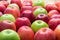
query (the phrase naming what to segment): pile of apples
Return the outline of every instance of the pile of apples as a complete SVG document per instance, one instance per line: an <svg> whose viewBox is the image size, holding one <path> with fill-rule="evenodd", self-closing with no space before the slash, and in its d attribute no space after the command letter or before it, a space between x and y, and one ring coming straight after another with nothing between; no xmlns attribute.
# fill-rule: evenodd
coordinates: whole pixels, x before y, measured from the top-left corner
<svg viewBox="0 0 60 40"><path fill-rule="evenodd" d="M57 2L53 4L44 4L46 3L42 0L4 0L0 1L0 40L60 40L60 1Z"/></svg>

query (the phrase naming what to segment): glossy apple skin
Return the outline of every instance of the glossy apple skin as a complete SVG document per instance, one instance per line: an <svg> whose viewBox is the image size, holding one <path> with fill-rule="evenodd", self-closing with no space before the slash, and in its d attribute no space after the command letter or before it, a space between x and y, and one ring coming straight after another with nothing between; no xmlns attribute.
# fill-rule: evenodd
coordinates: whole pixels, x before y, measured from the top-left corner
<svg viewBox="0 0 60 40"><path fill-rule="evenodd" d="M34 37L34 40L56 40L56 37L54 31L50 30L52 29L46 28L41 28L41 29L37 31Z"/></svg>
<svg viewBox="0 0 60 40"><path fill-rule="evenodd" d="M0 18L3 14L2 11L1 13L0 11Z"/></svg>
<svg viewBox="0 0 60 40"><path fill-rule="evenodd" d="M37 8L33 13L35 17L39 14L46 14L47 16L47 11L43 8Z"/></svg>
<svg viewBox="0 0 60 40"><path fill-rule="evenodd" d="M14 8L6 8L6 11L5 9L4 14L11 14L16 18L20 17L20 11L18 9Z"/></svg>
<svg viewBox="0 0 60 40"><path fill-rule="evenodd" d="M45 5L44 1L42 0L33 0L32 6L40 6L44 7Z"/></svg>
<svg viewBox="0 0 60 40"><path fill-rule="evenodd" d="M30 20L31 24L35 19L35 15L34 17L32 10L26 10L21 13L21 17L26 17Z"/></svg>
<svg viewBox="0 0 60 40"><path fill-rule="evenodd" d="M4 5L6 7L10 4L6 1L0 1L0 4Z"/></svg>
<svg viewBox="0 0 60 40"><path fill-rule="evenodd" d="M51 19L53 18L57 19L55 18L60 18L60 14L56 14L52 16Z"/></svg>
<svg viewBox="0 0 60 40"><path fill-rule="evenodd" d="M49 21L49 17L47 15L43 14L38 14L40 15L36 16L35 20L42 20L46 22L47 24Z"/></svg>
<svg viewBox="0 0 60 40"><path fill-rule="evenodd" d="M55 14L60 14L57 10L51 10L50 12L49 10L48 16L50 17L54 15Z"/></svg>
<svg viewBox="0 0 60 40"><path fill-rule="evenodd" d="M31 6L22 6L21 9L21 13L26 10L32 10L33 7Z"/></svg>
<svg viewBox="0 0 60 40"><path fill-rule="evenodd" d="M6 29L11 29L15 31L16 31L16 27L15 23L12 22L8 20L3 20L5 21L0 22L0 31L2 31Z"/></svg>
<svg viewBox="0 0 60 40"><path fill-rule="evenodd" d="M49 24L49 28L52 28L50 29L55 30L56 27L58 27L56 26L60 24L60 19L58 18L52 18L54 19L50 19L49 23L47 24Z"/></svg>
<svg viewBox="0 0 60 40"><path fill-rule="evenodd" d="M4 5L0 4L0 11L4 13L4 12L6 8Z"/></svg>
<svg viewBox="0 0 60 40"><path fill-rule="evenodd" d="M33 22L31 26L32 30L35 32L37 32L39 29L44 28L48 28L48 24L45 22L41 20L37 20Z"/></svg>
<svg viewBox="0 0 60 40"><path fill-rule="evenodd" d="M20 17L22 18L17 18L15 23L16 25L17 30L22 26L29 26L30 28L31 24L31 23L29 19L25 17Z"/></svg>
<svg viewBox="0 0 60 40"><path fill-rule="evenodd" d="M19 36L15 31L8 29L1 31L0 34L0 40L20 40Z"/></svg>
<svg viewBox="0 0 60 40"><path fill-rule="evenodd" d="M57 38L57 40L60 40L60 24L58 25L57 25L56 29L54 31Z"/></svg>
<svg viewBox="0 0 60 40"><path fill-rule="evenodd" d="M21 26L23 27L19 28L18 33L21 39L22 40L34 40L34 33L32 29L28 26Z"/></svg>
<svg viewBox="0 0 60 40"><path fill-rule="evenodd" d="M9 14L5 14L0 17L0 22L2 22L4 20L8 20L12 22L15 22L15 17L13 15Z"/></svg>
<svg viewBox="0 0 60 40"><path fill-rule="evenodd" d="M45 7L48 12L52 10L57 10L57 9L56 5L52 4L47 4Z"/></svg>
<svg viewBox="0 0 60 40"><path fill-rule="evenodd" d="M11 3L16 3L20 8L22 5L20 0L11 0Z"/></svg>

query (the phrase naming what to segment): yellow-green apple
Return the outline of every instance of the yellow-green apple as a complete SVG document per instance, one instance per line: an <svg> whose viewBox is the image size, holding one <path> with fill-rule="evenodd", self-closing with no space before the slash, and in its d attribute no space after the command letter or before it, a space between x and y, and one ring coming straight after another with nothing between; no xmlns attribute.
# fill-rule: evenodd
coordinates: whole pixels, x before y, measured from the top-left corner
<svg viewBox="0 0 60 40"><path fill-rule="evenodd" d="M47 16L47 11L43 8L38 8L34 11L33 12L34 16L37 16L39 14L46 14Z"/></svg>
<svg viewBox="0 0 60 40"><path fill-rule="evenodd" d="M4 20L8 20L14 22L15 22L15 17L13 15L9 14L5 14L0 17L0 22L2 22Z"/></svg>
<svg viewBox="0 0 60 40"><path fill-rule="evenodd" d="M43 28L48 28L48 24L45 22L41 20L37 20L33 22L31 26L31 27L35 33L36 32L40 29Z"/></svg>
<svg viewBox="0 0 60 40"><path fill-rule="evenodd" d="M6 7L9 8L14 8L14 7L19 10L19 6L17 4L13 3L14 4L10 4Z"/></svg>
<svg viewBox="0 0 60 40"><path fill-rule="evenodd" d="M22 5L20 0L11 0L11 3L16 3L19 7L19 9Z"/></svg>
<svg viewBox="0 0 60 40"><path fill-rule="evenodd" d="M44 0L33 0L32 5L33 6L40 6L44 7L45 5Z"/></svg>
<svg viewBox="0 0 60 40"><path fill-rule="evenodd" d="M21 9L21 13L26 10L32 10L33 7L31 6L22 6Z"/></svg>
<svg viewBox="0 0 60 40"><path fill-rule="evenodd" d="M49 17L47 15L43 14L38 14L40 15L37 15L35 19L38 20L42 20L46 22L47 24L49 21Z"/></svg>
<svg viewBox="0 0 60 40"><path fill-rule="evenodd" d="M60 24L60 19L58 18L54 18L50 19L49 23L48 21L49 27L50 28L53 30L55 30L56 27L58 27L56 26Z"/></svg>
<svg viewBox="0 0 60 40"><path fill-rule="evenodd" d="M35 18L33 14L32 10L25 10L21 13L21 17L26 17L30 20L31 24L35 19Z"/></svg>
<svg viewBox="0 0 60 40"><path fill-rule="evenodd" d="M0 40L20 40L20 38L18 34L19 33L17 33L14 31L10 29L7 29L0 32Z"/></svg>
<svg viewBox="0 0 60 40"><path fill-rule="evenodd" d="M3 12L6 14L11 14L16 18L20 17L20 10L17 9L13 7L11 8L5 8L7 9Z"/></svg>
<svg viewBox="0 0 60 40"><path fill-rule="evenodd" d="M34 33L32 29L28 26L21 26L23 27L19 28L18 33L21 39L22 40L34 40Z"/></svg>
<svg viewBox="0 0 60 40"><path fill-rule="evenodd" d="M6 1L0 1L0 4L4 5L6 7L10 4Z"/></svg>
<svg viewBox="0 0 60 40"><path fill-rule="evenodd" d="M34 37L34 40L56 40L56 36L54 32L55 31L50 30L52 29L46 28L41 28L41 29L37 31Z"/></svg>
<svg viewBox="0 0 60 40"><path fill-rule="evenodd" d="M3 14L6 8L4 5L0 4L0 10Z"/></svg>
<svg viewBox="0 0 60 40"><path fill-rule="evenodd" d="M20 17L22 18L17 18L15 23L16 25L17 30L22 26L31 26L31 23L29 19L25 17Z"/></svg>
<svg viewBox="0 0 60 40"><path fill-rule="evenodd" d="M16 31L16 27L15 23L8 20L2 20L4 21L0 22L0 31L2 31L6 29L11 29Z"/></svg>
<svg viewBox="0 0 60 40"><path fill-rule="evenodd" d="M60 18L60 14L56 14L50 17L52 18L51 19L53 18L57 19L55 18Z"/></svg>
<svg viewBox="0 0 60 40"><path fill-rule="evenodd" d="M48 12L52 10L57 10L57 8L55 4L47 4L45 7Z"/></svg>
<svg viewBox="0 0 60 40"><path fill-rule="evenodd" d="M48 16L50 17L54 15L55 14L60 14L57 10L51 10L50 12L49 10Z"/></svg>
<svg viewBox="0 0 60 40"><path fill-rule="evenodd" d="M60 24L58 25L57 25L56 29L54 31L56 35L57 40L60 40Z"/></svg>

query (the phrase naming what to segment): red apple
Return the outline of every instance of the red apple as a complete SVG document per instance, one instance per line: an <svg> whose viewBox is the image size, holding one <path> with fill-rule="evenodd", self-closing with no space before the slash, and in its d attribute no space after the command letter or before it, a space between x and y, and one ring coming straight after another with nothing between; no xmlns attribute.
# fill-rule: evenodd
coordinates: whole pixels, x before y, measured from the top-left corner
<svg viewBox="0 0 60 40"><path fill-rule="evenodd" d="M30 20L29 19L25 17L20 17L22 18L17 18L15 23L17 28L17 30L22 26L31 26Z"/></svg>
<svg viewBox="0 0 60 40"><path fill-rule="evenodd" d="M58 40L60 40L60 24L59 24L54 31L56 35L57 39Z"/></svg>
<svg viewBox="0 0 60 40"><path fill-rule="evenodd" d="M48 16L50 17L55 14L60 14L57 10L51 10L50 12L49 10Z"/></svg>
<svg viewBox="0 0 60 40"><path fill-rule="evenodd" d="M52 10L57 10L57 9L56 5L52 4L47 4L46 7L46 9L48 12Z"/></svg>
<svg viewBox="0 0 60 40"><path fill-rule="evenodd" d="M54 4L56 5L58 10L60 11L60 1L58 1Z"/></svg>
<svg viewBox="0 0 60 40"><path fill-rule="evenodd" d="M18 9L14 8L5 8L7 9L3 12L6 14L11 14L16 18L20 17L20 11Z"/></svg>
<svg viewBox="0 0 60 40"><path fill-rule="evenodd" d="M28 26L21 26L23 27L19 28L18 33L21 39L22 40L34 40L34 33L32 29Z"/></svg>
<svg viewBox="0 0 60 40"><path fill-rule="evenodd" d="M2 11L1 13L0 11L0 18L3 14Z"/></svg>
<svg viewBox="0 0 60 40"><path fill-rule="evenodd" d="M56 14L50 17L52 18L51 19L53 18L57 19L55 18L60 18L60 14Z"/></svg>
<svg viewBox="0 0 60 40"><path fill-rule="evenodd" d="M21 0L11 0L11 3L16 3L19 7L23 6L21 4Z"/></svg>
<svg viewBox="0 0 60 40"><path fill-rule="evenodd" d="M4 12L6 8L4 5L0 4L0 11L4 13Z"/></svg>
<svg viewBox="0 0 60 40"><path fill-rule="evenodd" d="M32 10L32 6L22 6L21 8L21 12L23 12L25 10Z"/></svg>
<svg viewBox="0 0 60 40"><path fill-rule="evenodd" d="M56 37L54 31L50 30L52 29L46 28L42 28L38 31L37 32L34 37L34 40L56 40Z"/></svg>
<svg viewBox="0 0 60 40"><path fill-rule="evenodd" d="M58 27L56 26L60 24L60 19L58 18L54 19L56 18L52 18L52 20L51 18L49 22L48 25L49 23L49 28L52 28L50 29L55 30L56 27Z"/></svg>
<svg viewBox="0 0 60 40"><path fill-rule="evenodd" d="M6 1L0 1L0 4L5 5L3 6L7 7L9 3Z"/></svg>
<svg viewBox="0 0 60 40"><path fill-rule="evenodd" d="M49 17L47 15L43 14L40 14L34 19L38 20L42 20L46 22L47 24L49 21Z"/></svg>
<svg viewBox="0 0 60 40"><path fill-rule="evenodd" d="M0 22L0 31L7 29L11 29L16 31L16 27L15 23L12 22L8 20L3 20L5 21Z"/></svg>
<svg viewBox="0 0 60 40"><path fill-rule="evenodd" d="M32 22L33 22L35 18L31 10L26 10L21 13L21 17L26 17Z"/></svg>

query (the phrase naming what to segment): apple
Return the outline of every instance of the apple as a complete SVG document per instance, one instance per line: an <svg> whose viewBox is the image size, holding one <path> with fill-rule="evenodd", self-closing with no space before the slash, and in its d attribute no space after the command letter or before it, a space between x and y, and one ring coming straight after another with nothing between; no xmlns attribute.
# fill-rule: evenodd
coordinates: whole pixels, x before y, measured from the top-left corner
<svg viewBox="0 0 60 40"><path fill-rule="evenodd" d="M22 7L21 0L11 0L11 3L16 3L19 7L20 9L21 5Z"/></svg>
<svg viewBox="0 0 60 40"><path fill-rule="evenodd" d="M7 29L11 29L16 31L16 27L15 23L8 20L2 20L4 21L0 22L0 31Z"/></svg>
<svg viewBox="0 0 60 40"><path fill-rule="evenodd" d="M49 10L48 16L50 17L54 15L55 14L60 14L57 10L51 10L50 12Z"/></svg>
<svg viewBox="0 0 60 40"><path fill-rule="evenodd" d="M39 14L46 14L47 16L47 11L43 8L38 8L34 11L33 12L34 16L37 16Z"/></svg>
<svg viewBox="0 0 60 40"><path fill-rule="evenodd" d="M33 0L32 6L40 6L44 7L45 5L44 1L42 0Z"/></svg>
<svg viewBox="0 0 60 40"><path fill-rule="evenodd" d="M33 22L31 26L31 27L35 33L36 32L40 29L43 28L48 28L48 24L45 22L41 20L37 20Z"/></svg>
<svg viewBox="0 0 60 40"><path fill-rule="evenodd" d="M5 9L4 14L11 14L16 18L20 17L20 10L17 9L13 7L14 8L6 8L6 11Z"/></svg>
<svg viewBox="0 0 60 40"><path fill-rule="evenodd" d="M34 33L32 29L28 26L21 26L23 27L19 28L18 33L21 39L22 40L34 40Z"/></svg>
<svg viewBox="0 0 60 40"><path fill-rule="evenodd" d="M4 20L8 20L14 22L15 22L15 17L13 15L9 14L5 14L0 17L0 22L2 22Z"/></svg>
<svg viewBox="0 0 60 40"><path fill-rule="evenodd" d="M57 40L60 40L60 24L58 25L57 26L55 30L54 30Z"/></svg>
<svg viewBox="0 0 60 40"><path fill-rule="evenodd" d="M37 31L34 37L34 40L56 40L56 36L54 32L55 31L50 30L52 29L46 28L41 28L41 29Z"/></svg>
<svg viewBox="0 0 60 40"><path fill-rule="evenodd" d="M21 9L21 13L26 10L32 10L33 7L31 6L22 6Z"/></svg>
<svg viewBox="0 0 60 40"><path fill-rule="evenodd" d="M6 7L10 4L6 1L0 1L0 4L4 5Z"/></svg>
<svg viewBox="0 0 60 40"><path fill-rule="evenodd" d="M60 1L56 1L58 2L55 2L55 6L56 5L58 10L60 11Z"/></svg>
<svg viewBox="0 0 60 40"><path fill-rule="evenodd" d="M47 24L49 21L49 17L47 15L43 14L38 14L40 15L37 15L35 19L38 20L42 20L46 22Z"/></svg>
<svg viewBox="0 0 60 40"><path fill-rule="evenodd" d="M35 19L35 16L33 14L31 10L25 10L21 13L21 17L26 17L30 20L31 24Z"/></svg>
<svg viewBox="0 0 60 40"><path fill-rule="evenodd" d="M51 19L53 18L57 19L55 18L60 18L60 14L56 14L52 16Z"/></svg>
<svg viewBox="0 0 60 40"><path fill-rule="evenodd" d="M14 31L9 29L7 29L0 32L0 40L20 40L20 38L18 34Z"/></svg>
<svg viewBox="0 0 60 40"><path fill-rule="evenodd" d="M6 8L4 5L0 4L0 10L3 14Z"/></svg>
<svg viewBox="0 0 60 40"><path fill-rule="evenodd" d="M0 11L0 18L3 14L2 11L1 13Z"/></svg>
<svg viewBox="0 0 60 40"><path fill-rule="evenodd" d="M33 11L39 8L42 8L42 6L34 6L33 9Z"/></svg>
<svg viewBox="0 0 60 40"><path fill-rule="evenodd" d="M25 17L20 17L22 18L17 18L15 23L16 25L17 30L22 26L29 26L30 28L31 24L31 23L29 19Z"/></svg>
<svg viewBox="0 0 60 40"><path fill-rule="evenodd" d="M49 28L52 28L50 29L55 30L56 27L58 27L56 26L60 24L60 19L58 18L54 18L50 19L50 21L48 22Z"/></svg>
<svg viewBox="0 0 60 40"><path fill-rule="evenodd" d="M17 4L13 3L14 4L10 4L6 7L9 8L14 8L14 7L19 10L19 6Z"/></svg>
<svg viewBox="0 0 60 40"><path fill-rule="evenodd" d="M52 10L57 10L57 8L55 4L47 4L45 7L48 12Z"/></svg>

